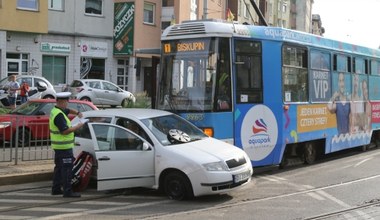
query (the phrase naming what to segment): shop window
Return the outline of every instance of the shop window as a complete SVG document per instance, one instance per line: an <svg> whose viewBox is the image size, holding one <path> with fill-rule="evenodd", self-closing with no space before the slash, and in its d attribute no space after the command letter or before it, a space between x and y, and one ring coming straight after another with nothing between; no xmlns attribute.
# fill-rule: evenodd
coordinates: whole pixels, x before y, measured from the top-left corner
<svg viewBox="0 0 380 220"><path fill-rule="evenodd" d="M66 57L60 56L43 56L42 67L42 76L44 77L54 85L65 84L66 82Z"/></svg>
<svg viewBox="0 0 380 220"><path fill-rule="evenodd" d="M86 78L93 79L105 79L105 59L96 59L92 58L91 60L91 64L90 69Z"/></svg>

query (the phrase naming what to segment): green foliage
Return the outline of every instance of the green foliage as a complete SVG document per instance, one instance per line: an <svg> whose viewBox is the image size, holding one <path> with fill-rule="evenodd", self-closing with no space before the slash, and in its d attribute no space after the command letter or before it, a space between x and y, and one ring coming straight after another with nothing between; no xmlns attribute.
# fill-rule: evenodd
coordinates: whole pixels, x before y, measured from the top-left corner
<svg viewBox="0 0 380 220"><path fill-rule="evenodd" d="M10 112L11 110L12 109L1 107L0 108L0 116L2 114L6 114Z"/></svg>
<svg viewBox="0 0 380 220"><path fill-rule="evenodd" d="M151 97L149 97L146 91L143 92L134 94L136 99L137 100L133 103L134 102L129 102L128 104L123 106L125 108L151 108Z"/></svg>

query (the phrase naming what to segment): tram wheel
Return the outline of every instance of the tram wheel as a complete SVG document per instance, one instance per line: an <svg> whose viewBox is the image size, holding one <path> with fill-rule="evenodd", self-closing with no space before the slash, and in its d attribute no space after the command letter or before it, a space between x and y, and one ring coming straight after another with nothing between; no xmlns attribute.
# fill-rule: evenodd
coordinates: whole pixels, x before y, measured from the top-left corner
<svg viewBox="0 0 380 220"><path fill-rule="evenodd" d="M315 146L312 142L306 142L304 148L304 162L307 164L312 164L316 161L317 155L317 150Z"/></svg>

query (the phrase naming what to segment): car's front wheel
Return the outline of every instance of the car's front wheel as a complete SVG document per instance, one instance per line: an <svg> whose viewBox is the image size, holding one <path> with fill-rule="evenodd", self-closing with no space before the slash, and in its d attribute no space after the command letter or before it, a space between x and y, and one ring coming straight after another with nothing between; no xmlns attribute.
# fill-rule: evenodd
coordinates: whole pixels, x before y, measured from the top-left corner
<svg viewBox="0 0 380 220"><path fill-rule="evenodd" d="M178 200L189 199L193 197L193 192L191 184L188 178L182 173L178 171L175 171L170 173L165 177L164 186L165 192L167 196L171 199Z"/></svg>
<svg viewBox="0 0 380 220"><path fill-rule="evenodd" d="M28 129L24 129L21 127L19 127L18 130L18 137L16 133L13 134L13 146L16 146L16 142L18 143L18 147L27 146L31 145L30 144L30 133Z"/></svg>

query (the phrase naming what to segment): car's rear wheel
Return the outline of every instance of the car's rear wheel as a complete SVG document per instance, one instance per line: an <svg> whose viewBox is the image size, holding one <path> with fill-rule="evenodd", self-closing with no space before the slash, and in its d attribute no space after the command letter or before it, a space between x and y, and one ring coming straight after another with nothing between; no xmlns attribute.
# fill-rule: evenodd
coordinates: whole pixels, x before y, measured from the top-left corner
<svg viewBox="0 0 380 220"><path fill-rule="evenodd" d="M189 180L183 173L176 171L169 173L165 178L164 183L164 187L166 195L171 199L178 200L189 199L193 197L193 192L191 184Z"/></svg>

